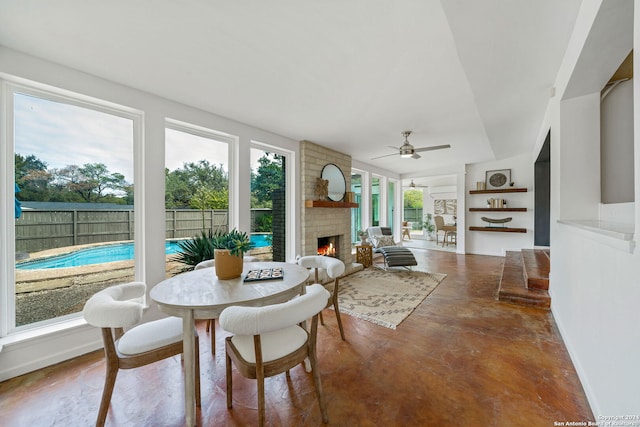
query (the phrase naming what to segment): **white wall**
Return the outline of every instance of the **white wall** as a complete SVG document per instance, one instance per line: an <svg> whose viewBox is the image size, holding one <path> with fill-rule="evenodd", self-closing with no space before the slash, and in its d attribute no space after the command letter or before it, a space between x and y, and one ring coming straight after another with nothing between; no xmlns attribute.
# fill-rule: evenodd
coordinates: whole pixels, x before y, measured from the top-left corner
<svg viewBox="0 0 640 427"><path fill-rule="evenodd" d="M586 393L595 417L640 414L640 368L640 336L638 303L640 299L640 253L634 249L638 234L638 208L635 209L635 226L631 223L629 229L635 230L634 241L625 241L612 236L607 228L588 230L558 223L558 220L601 220L599 161L599 92L611 74L606 72L598 85L574 85L570 98L561 100L568 81L592 82L603 66L617 68L618 64L599 64L600 47L591 52L580 53L592 45L607 45L606 54L610 56L617 42L606 38L616 33L623 19L610 19L617 13L628 15L628 1L585 0L569 47L556 83L559 97L552 100L549 111L551 130L551 258L550 291L552 299L552 312ZM640 91L634 84L634 152L635 200L639 200L640 160L638 153L640 149L639 113ZM624 205L620 216L627 219L631 210ZM634 9L635 21L639 16L640 2L636 0ZM617 56L624 58L629 51L624 45ZM634 44L640 43L640 32L635 29ZM639 69L638 59L634 59L634 68ZM608 8L607 13L599 13L604 6ZM608 23L610 31L601 27ZM600 36L605 40L592 40Z"/></svg>
<svg viewBox="0 0 640 427"><path fill-rule="evenodd" d="M601 186L601 198L603 203L622 203L634 201L634 189L633 129L633 80L628 80L617 85L609 92L601 103L601 175L602 179Z"/></svg>
<svg viewBox="0 0 640 427"><path fill-rule="evenodd" d="M136 109L144 112L144 129L145 141L143 149L144 188L143 199L145 212L144 233L145 252L141 272L150 288L165 277L165 264L164 242L165 236L164 201L164 137L165 117L215 130L225 132L238 137L237 162L244 166L239 174L237 188L233 190L238 201L231 225L248 231L250 224L250 194L249 154L251 141L257 141L292 151L298 160L298 142L281 136L152 95L4 48L0 45L0 74L19 77ZM97 330L79 322L73 329L51 333L51 328L17 336L0 338L0 381L42 367L82 354L101 346L101 341ZM146 315L150 319L159 315L153 306ZM298 216L300 201L296 191L296 210ZM299 245L291 250L293 254L300 252ZM3 260L4 265L12 265L12 260ZM294 180L299 183L299 170ZM295 223L297 228L300 222L297 217ZM300 230L296 228L295 233L299 235Z"/></svg>
<svg viewBox="0 0 640 427"><path fill-rule="evenodd" d="M505 252L511 250L518 251L524 248L533 248L533 215L534 199L533 195L534 175L533 162L530 155L526 154L515 157L488 162L468 165L465 179L466 197L466 252L477 254L504 256ZM511 168L511 175L514 187L527 188L529 192L523 193L485 194L469 194L469 190L475 190L477 181L485 182L485 171ZM512 233L469 231L468 226L487 226L480 218L483 216L494 218L513 217L512 221L507 225L512 228L527 228L527 233ZM477 212L469 212L468 209L473 207L480 208L486 207L487 199L500 197L508 201L508 207L528 207L528 212L509 212L499 213ZM459 206L458 217L460 218L463 213Z"/></svg>

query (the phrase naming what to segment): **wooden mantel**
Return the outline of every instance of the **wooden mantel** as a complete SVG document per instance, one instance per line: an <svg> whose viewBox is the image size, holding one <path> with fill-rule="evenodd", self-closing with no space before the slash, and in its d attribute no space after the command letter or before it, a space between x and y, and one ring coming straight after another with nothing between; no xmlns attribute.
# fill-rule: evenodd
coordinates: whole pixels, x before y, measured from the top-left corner
<svg viewBox="0 0 640 427"><path fill-rule="evenodd" d="M333 208L357 208L359 207L358 203L353 203L338 201L313 200L312 200L305 200L305 207L310 208L316 207Z"/></svg>

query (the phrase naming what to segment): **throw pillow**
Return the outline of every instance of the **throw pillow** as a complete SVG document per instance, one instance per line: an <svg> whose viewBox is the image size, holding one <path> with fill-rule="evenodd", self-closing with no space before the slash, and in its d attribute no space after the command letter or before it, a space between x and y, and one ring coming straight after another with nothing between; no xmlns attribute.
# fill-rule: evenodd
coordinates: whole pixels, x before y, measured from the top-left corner
<svg viewBox="0 0 640 427"><path fill-rule="evenodd" d="M385 247L390 246L395 246L395 243L392 236L379 236L374 239L373 242L375 248Z"/></svg>

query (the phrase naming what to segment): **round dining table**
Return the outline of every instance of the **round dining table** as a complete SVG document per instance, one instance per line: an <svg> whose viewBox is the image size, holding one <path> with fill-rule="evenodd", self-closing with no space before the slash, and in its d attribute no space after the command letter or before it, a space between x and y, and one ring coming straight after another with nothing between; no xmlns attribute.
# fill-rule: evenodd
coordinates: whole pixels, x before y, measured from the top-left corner
<svg viewBox="0 0 640 427"><path fill-rule="evenodd" d="M218 280L214 267L200 269L178 274L159 283L150 290L150 297L164 314L183 318L183 340L185 403L185 417L187 426L196 425L195 380L194 328L196 319L214 319L219 317L221 312L227 307L236 305L249 306L263 306L287 301L297 295L304 293L304 287L309 277L308 270L295 264L279 262L250 262L244 263L241 277L228 280ZM281 269L281 277L268 280L245 281L249 273L261 270Z"/></svg>

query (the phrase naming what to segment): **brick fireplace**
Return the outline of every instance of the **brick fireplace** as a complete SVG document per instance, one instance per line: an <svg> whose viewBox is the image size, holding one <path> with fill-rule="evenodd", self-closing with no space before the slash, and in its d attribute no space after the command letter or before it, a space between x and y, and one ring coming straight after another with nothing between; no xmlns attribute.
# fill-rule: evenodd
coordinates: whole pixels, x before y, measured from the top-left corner
<svg viewBox="0 0 640 427"><path fill-rule="evenodd" d="M340 168L346 179L346 188L350 189L351 173L351 156L331 150L308 141L301 141L301 172L302 210L301 215L302 255L316 255L318 250L318 239L330 236L338 236L336 247L336 256L347 264L354 262L354 258L351 253L351 209L342 207L337 208L319 207L306 207L304 200L318 200L315 193L316 179L320 177L324 166L329 163L333 163Z"/></svg>

